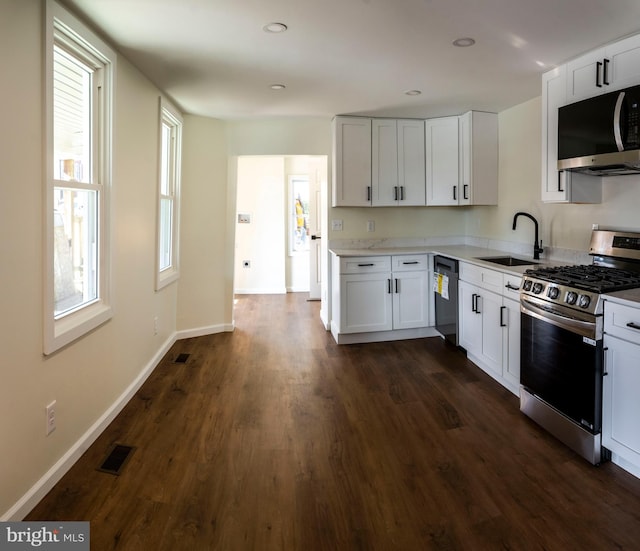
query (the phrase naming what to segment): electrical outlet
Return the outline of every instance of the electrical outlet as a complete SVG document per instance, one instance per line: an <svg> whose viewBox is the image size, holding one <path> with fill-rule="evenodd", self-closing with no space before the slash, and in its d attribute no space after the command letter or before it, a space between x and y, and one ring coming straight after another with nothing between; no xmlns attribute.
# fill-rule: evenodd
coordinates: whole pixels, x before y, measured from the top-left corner
<svg viewBox="0 0 640 551"><path fill-rule="evenodd" d="M368 220L367 223L367 232L374 232L375 230L375 222L372 220Z"/></svg>
<svg viewBox="0 0 640 551"><path fill-rule="evenodd" d="M55 410L56 406L56 399L46 406L46 435L51 434L56 428L56 414Z"/></svg>
<svg viewBox="0 0 640 551"><path fill-rule="evenodd" d="M155 316L154 319L154 335L157 335L158 333L158 327L159 323L158 316Z"/></svg>

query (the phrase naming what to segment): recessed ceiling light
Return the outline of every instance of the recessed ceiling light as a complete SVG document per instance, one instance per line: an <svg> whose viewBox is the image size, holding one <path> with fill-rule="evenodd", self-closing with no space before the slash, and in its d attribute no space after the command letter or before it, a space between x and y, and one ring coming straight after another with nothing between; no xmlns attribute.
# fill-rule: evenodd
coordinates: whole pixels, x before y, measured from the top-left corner
<svg viewBox="0 0 640 551"><path fill-rule="evenodd" d="M421 91L419 90L413 89L415 90L409 90L405 92L406 95L411 96L417 96L421 94Z"/></svg>
<svg viewBox="0 0 640 551"><path fill-rule="evenodd" d="M459 38L453 41L453 45L459 47L467 47L471 46L475 44L475 40L473 38L467 37L462 37L464 38Z"/></svg>
<svg viewBox="0 0 640 551"><path fill-rule="evenodd" d="M285 32L288 28L286 24L279 22L272 22L263 26L263 31L269 33L281 33Z"/></svg>
<svg viewBox="0 0 640 551"><path fill-rule="evenodd" d="M271 84L270 87L271 89L276 90L281 90L286 88L287 87L283 84Z"/></svg>

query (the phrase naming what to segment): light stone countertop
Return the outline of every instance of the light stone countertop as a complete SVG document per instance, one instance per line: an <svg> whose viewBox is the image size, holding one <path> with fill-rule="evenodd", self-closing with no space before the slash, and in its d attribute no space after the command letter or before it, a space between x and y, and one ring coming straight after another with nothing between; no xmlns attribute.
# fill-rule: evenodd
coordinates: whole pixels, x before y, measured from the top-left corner
<svg viewBox="0 0 640 551"><path fill-rule="evenodd" d="M468 245L433 245L429 246L389 247L352 249L331 248L330 252L340 257L377 256L387 255L420 254L434 253L461 261L466 262L493 269L502 272L522 276L526 270L538 266L562 265L567 262L559 262L542 259L538 261L534 261L531 256L516 254L511 254L502 250L493 249ZM486 257L502 257L511 256L526 260L531 260L532 264L517 266L506 266L478 259Z"/></svg>
<svg viewBox="0 0 640 551"><path fill-rule="evenodd" d="M636 308L640 308L640 289L630 289L628 290L618 291L610 293L605 295L605 300L624 305Z"/></svg>

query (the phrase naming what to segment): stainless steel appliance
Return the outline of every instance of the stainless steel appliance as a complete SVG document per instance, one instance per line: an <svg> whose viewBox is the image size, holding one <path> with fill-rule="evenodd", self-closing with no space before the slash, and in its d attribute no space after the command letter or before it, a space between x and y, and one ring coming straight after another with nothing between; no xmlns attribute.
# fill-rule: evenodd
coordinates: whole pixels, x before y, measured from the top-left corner
<svg viewBox="0 0 640 551"><path fill-rule="evenodd" d="M594 230L591 239L592 264L575 266L545 267L526 270L520 292L521 312L521 373L520 410L592 463L597 464L609 458L609 451L601 447L602 385L603 371L603 293L640 287L640 233Z"/></svg>
<svg viewBox="0 0 640 551"><path fill-rule="evenodd" d="M640 107L640 86L629 88L604 94L558 108L558 170L568 170L597 175L618 175L640 173L640 131L639 127Z"/></svg>
<svg viewBox="0 0 640 551"><path fill-rule="evenodd" d="M447 285L447 291L446 296L439 292L435 291L435 306L436 328L444 337L450 343L457 346L458 342L458 261L444 256L436 255L434 258L434 271L437 278L438 274L446 277Z"/></svg>

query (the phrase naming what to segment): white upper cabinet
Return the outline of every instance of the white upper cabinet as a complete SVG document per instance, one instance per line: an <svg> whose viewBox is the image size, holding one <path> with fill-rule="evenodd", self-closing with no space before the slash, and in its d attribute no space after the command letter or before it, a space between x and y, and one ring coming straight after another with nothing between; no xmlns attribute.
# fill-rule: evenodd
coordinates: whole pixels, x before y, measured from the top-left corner
<svg viewBox="0 0 640 551"><path fill-rule="evenodd" d="M602 178L564 170L559 171L557 167L558 147L558 109L568 103L566 82L568 77L568 66L561 66L542 75L542 179L541 197L543 202L572 203L600 203L602 196Z"/></svg>
<svg viewBox="0 0 640 551"><path fill-rule="evenodd" d="M457 117L449 117L427 120L425 124L427 201L427 205L439 206L456 205L497 205L498 185L498 123L496 114L472 111Z"/></svg>
<svg viewBox="0 0 640 551"><path fill-rule="evenodd" d="M372 206L425 206L425 160L424 137L424 120L372 119Z"/></svg>
<svg viewBox="0 0 640 551"><path fill-rule="evenodd" d="M459 125L458 116L426 120L425 125L426 173L427 205L439 206L458 205L459 197Z"/></svg>
<svg viewBox="0 0 640 551"><path fill-rule="evenodd" d="M580 100L623 88L640 84L640 34L620 41L614 44L590 52L572 61L567 64L567 103L572 103Z"/></svg>
<svg viewBox="0 0 640 551"><path fill-rule="evenodd" d="M561 175L557 170L558 132L558 108L566 104L566 81L567 69L564 65L542 75L542 200L548 202L567 202L566 182L561 182Z"/></svg>
<svg viewBox="0 0 640 551"><path fill-rule="evenodd" d="M421 120L397 120L398 162L399 205L408 206L424 206L426 202L425 167L425 122Z"/></svg>
<svg viewBox="0 0 640 551"><path fill-rule="evenodd" d="M372 170L371 153L371 119L356 117L339 117L333 119L333 185L332 206L369 206L371 202L371 174Z"/></svg>
<svg viewBox="0 0 640 551"><path fill-rule="evenodd" d="M483 112L471 111L459 116L460 148L460 174L459 205L497 205L498 201L498 119L496 114Z"/></svg>
<svg viewBox="0 0 640 551"><path fill-rule="evenodd" d="M374 206L497 205L497 179L498 134L497 115L492 113L470 112L463 115L424 120L416 119L376 119L341 116L335 117L333 123L333 181L332 206Z"/></svg>
<svg viewBox="0 0 640 551"><path fill-rule="evenodd" d="M372 177L371 181L372 195L372 205L385 206L397 205L398 195L398 159L397 136L397 122L393 119L373 119L372 124Z"/></svg>

